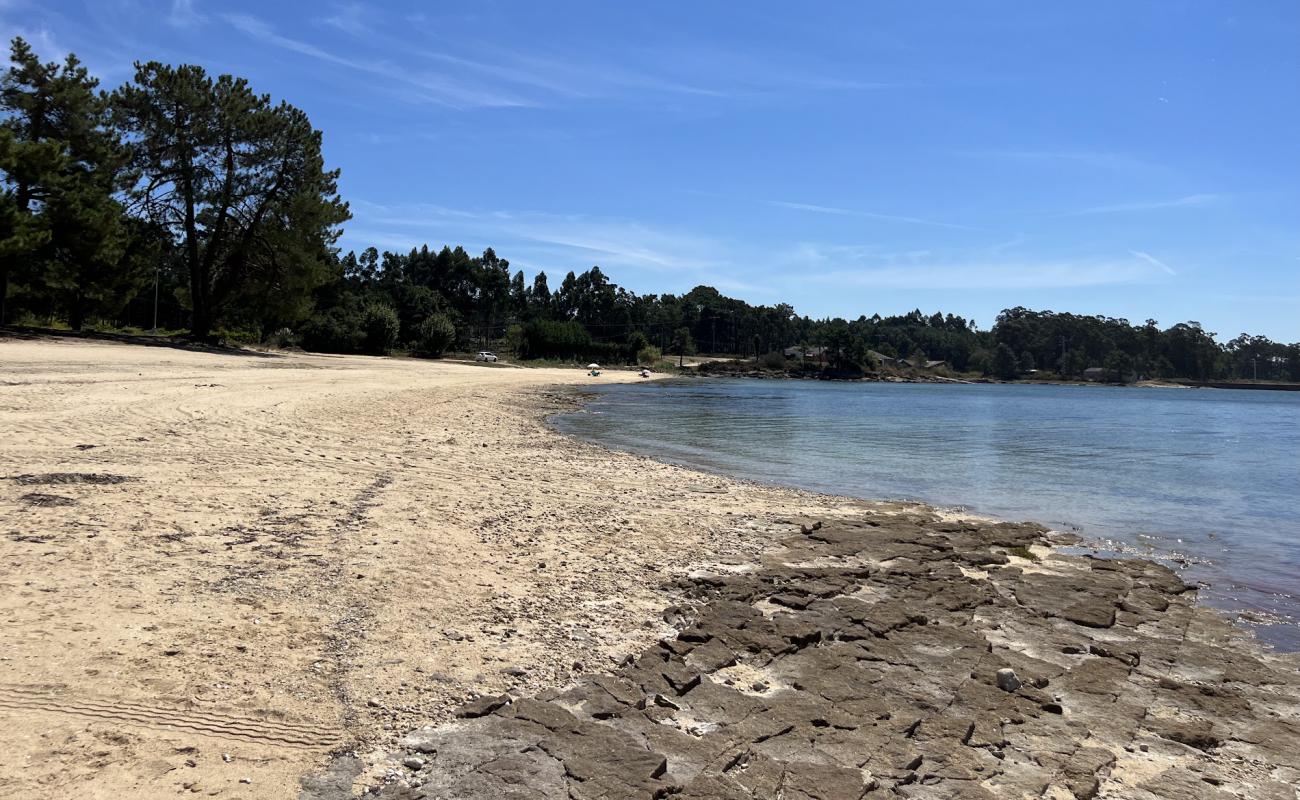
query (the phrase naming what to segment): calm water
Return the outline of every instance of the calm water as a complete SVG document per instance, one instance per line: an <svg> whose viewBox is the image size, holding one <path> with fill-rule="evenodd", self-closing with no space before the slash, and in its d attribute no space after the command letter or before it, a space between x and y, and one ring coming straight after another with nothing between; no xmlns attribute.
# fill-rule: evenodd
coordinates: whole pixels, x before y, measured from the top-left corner
<svg viewBox="0 0 1300 800"><path fill-rule="evenodd" d="M1074 530L1101 548L1164 558L1189 580L1207 583L1201 598L1217 606L1290 620L1279 624L1255 626L1259 637L1289 650L1300 646L1300 393L1220 390L1176 390L1018 385L847 384L791 381L701 380L688 382L599 387L585 411L560 416L555 422L564 431L611 446L744 477L857 497L917 499L1004 518L1035 520L1061 530Z"/></svg>

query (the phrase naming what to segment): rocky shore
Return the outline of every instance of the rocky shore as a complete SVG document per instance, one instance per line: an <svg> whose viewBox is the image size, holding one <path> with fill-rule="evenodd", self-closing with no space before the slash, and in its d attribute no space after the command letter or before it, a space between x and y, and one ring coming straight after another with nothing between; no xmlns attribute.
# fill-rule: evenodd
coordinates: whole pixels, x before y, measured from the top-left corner
<svg viewBox="0 0 1300 800"><path fill-rule="evenodd" d="M411 731L392 754L387 779L368 793L384 800L510 798L910 798L1261 798L1295 800L1300 782L1300 670L1295 657L1267 653L1214 612L1194 606L1194 590L1167 568L1143 560L1109 560L1059 554L1050 546L1061 540L1038 526L952 520L921 511L866 514L856 521L787 523L790 537L753 567L694 573L671 586L686 600L663 614L676 631L606 674L584 675L568 685L536 694L483 696L460 707L455 721ZM347 755L304 782L303 800L347 798L361 762Z"/></svg>

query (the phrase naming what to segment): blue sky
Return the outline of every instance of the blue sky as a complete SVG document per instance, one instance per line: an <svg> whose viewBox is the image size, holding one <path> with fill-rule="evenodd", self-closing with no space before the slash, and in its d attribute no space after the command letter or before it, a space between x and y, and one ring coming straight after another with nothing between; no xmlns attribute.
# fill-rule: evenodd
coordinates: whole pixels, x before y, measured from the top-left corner
<svg viewBox="0 0 1300 800"><path fill-rule="evenodd" d="M201 1L0 2L0 29L27 37L47 58L74 51L110 86L129 78L135 58L191 63L248 77L256 89L304 108L325 135L326 154L354 211L344 245L402 250L423 242L493 248L529 275L598 266L635 292L683 292L702 282L755 303L792 302L800 313L851 317L919 308L964 314L988 328L999 309L1016 305L1173 322L1194 319L1225 338L1244 331L1300 341L1300 5L1295 2L1035 2L670 3L548 2L224 3Z"/></svg>

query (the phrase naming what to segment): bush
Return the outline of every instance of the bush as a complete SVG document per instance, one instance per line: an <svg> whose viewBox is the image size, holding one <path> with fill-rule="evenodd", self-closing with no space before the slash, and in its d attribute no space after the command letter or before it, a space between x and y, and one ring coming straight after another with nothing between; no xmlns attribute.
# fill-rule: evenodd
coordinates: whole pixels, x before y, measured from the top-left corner
<svg viewBox="0 0 1300 800"><path fill-rule="evenodd" d="M505 336L505 347L507 351L513 353L517 356L521 354L523 347L523 326L518 324L508 326Z"/></svg>
<svg viewBox="0 0 1300 800"><path fill-rule="evenodd" d="M765 354L758 359L761 366L765 368L778 370L786 368L786 360L784 354L776 351L772 351Z"/></svg>
<svg viewBox="0 0 1300 800"><path fill-rule="evenodd" d="M396 346L400 333L400 320L395 310L389 306L380 304L370 304L365 309L362 322L363 346L366 353L377 355L386 355Z"/></svg>
<svg viewBox="0 0 1300 800"><path fill-rule="evenodd" d="M432 358L440 357L452 344L455 340L456 333L455 328L450 319L442 314L432 314L419 325L416 339L413 345L413 350L419 355Z"/></svg>
<svg viewBox="0 0 1300 800"><path fill-rule="evenodd" d="M659 347L651 345L646 345L636 352L636 360L639 365L651 366L656 364L662 360L662 353Z"/></svg>
<svg viewBox="0 0 1300 800"><path fill-rule="evenodd" d="M536 320L525 325L521 332L519 355L526 359L589 359L604 361L618 357L620 349L614 345L593 342L585 328L576 321L559 322L548 320Z"/></svg>
<svg viewBox="0 0 1300 800"><path fill-rule="evenodd" d="M356 306L340 305L329 308L325 313L313 316L302 328L301 344L305 349L313 351L339 353L356 353L362 350L364 339L362 312Z"/></svg>
<svg viewBox="0 0 1300 800"><path fill-rule="evenodd" d="M241 345L256 345L261 343L261 336L256 330L240 329L233 329L219 328L216 333L216 339L221 342L229 344L231 343ZM89 324L85 328L90 329Z"/></svg>
<svg viewBox="0 0 1300 800"><path fill-rule="evenodd" d="M275 331L266 338L265 344L269 347L277 349L288 349L295 348L299 345L299 340L292 330L286 327L282 327Z"/></svg>

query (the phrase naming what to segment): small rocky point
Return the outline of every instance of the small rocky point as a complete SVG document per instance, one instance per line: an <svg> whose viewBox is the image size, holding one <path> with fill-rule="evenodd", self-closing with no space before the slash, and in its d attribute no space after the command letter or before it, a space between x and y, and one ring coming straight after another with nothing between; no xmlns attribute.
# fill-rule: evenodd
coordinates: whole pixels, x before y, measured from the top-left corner
<svg viewBox="0 0 1300 800"><path fill-rule="evenodd" d="M1148 562L1052 554L1047 531L1035 525L945 521L922 514L802 526L753 571L703 574L676 582L682 603L664 613L680 630L607 674L584 674L568 686L529 697L483 697L464 705L454 722L410 732L392 755L387 779L366 792L382 800L451 799L615 798L840 800L850 798L1126 798L1298 800L1300 782L1300 673L1295 658L1266 652L1215 612L1193 606L1195 592L1168 568ZM303 800L340 797L361 763L344 755L324 775L304 780Z"/></svg>

